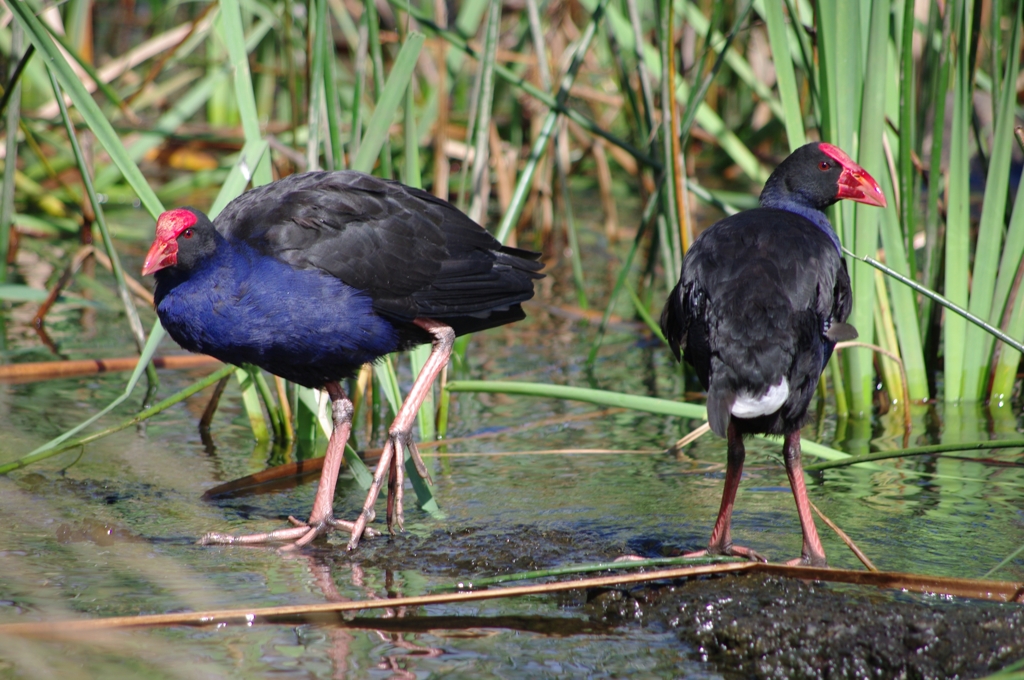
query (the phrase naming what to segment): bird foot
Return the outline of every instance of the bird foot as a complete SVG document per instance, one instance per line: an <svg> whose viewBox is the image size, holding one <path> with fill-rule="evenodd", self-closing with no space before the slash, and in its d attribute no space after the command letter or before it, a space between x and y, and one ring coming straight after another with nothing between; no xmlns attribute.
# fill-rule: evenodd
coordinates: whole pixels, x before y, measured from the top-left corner
<svg viewBox="0 0 1024 680"><path fill-rule="evenodd" d="M721 555L741 557L756 561L767 563L767 558L753 550L744 546L730 544L723 546L718 546L712 545L705 549L683 554L683 557L689 558L694 557L699 557L711 555Z"/></svg>
<svg viewBox="0 0 1024 680"><path fill-rule="evenodd" d="M197 543L201 545L257 545L278 542L293 542L281 547L282 552L296 550L306 545L333 528L342 529L348 532L354 532L356 523L328 517L316 522L304 522L293 517L287 518L295 526L268 532L238 536L219 532L208 532ZM379 531L366 527L361 535L365 537L373 537L382 535Z"/></svg>
<svg viewBox="0 0 1024 680"><path fill-rule="evenodd" d="M827 562L824 555L810 555L804 554L802 557L793 559L786 562L786 566L807 566L823 568L828 568Z"/></svg>
<svg viewBox="0 0 1024 680"><path fill-rule="evenodd" d="M411 430L401 430L395 429L390 434L394 444L396 453L407 449L410 453L411 459L417 471L422 478L432 485L432 478L421 456L415 439L413 438Z"/></svg>

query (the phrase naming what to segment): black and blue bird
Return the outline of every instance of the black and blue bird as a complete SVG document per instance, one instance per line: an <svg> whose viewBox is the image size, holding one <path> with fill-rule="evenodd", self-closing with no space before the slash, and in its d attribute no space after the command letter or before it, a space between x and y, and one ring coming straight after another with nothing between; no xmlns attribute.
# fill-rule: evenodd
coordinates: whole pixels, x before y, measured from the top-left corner
<svg viewBox="0 0 1024 680"><path fill-rule="evenodd" d="M353 171L296 174L245 193L229 203L213 221L195 208L180 208L163 213L158 219L155 239L146 258L142 274L155 274L155 307L166 332L182 347L235 365L252 364L300 385L326 389L332 401L334 426L311 516L307 521L292 520L294 527L242 537L212 533L202 539L207 543L257 543L289 540L298 548L336 526L351 532L350 549L355 548L374 513L373 506L386 475L389 488L387 510L388 528L401 523L402 459L407 447L424 476L426 472L410 433L419 407L447 360L455 337L524 319L521 303L531 298L542 267L537 253L502 245L488 232L449 203L419 189ZM333 517L334 489L351 426L352 406L340 383L364 366L392 352L432 342L432 352L395 419L361 515L352 523Z"/></svg>
<svg viewBox="0 0 1024 680"><path fill-rule="evenodd" d="M765 559L753 550L731 543L731 515L745 457L743 435L771 434L784 436L783 455L803 531L802 556L793 563L825 566L825 555L815 527L801 469L800 431L817 383L838 341L856 338L856 330L846 322L852 307L850 280L837 235L823 210L843 198L883 208L887 204L878 183L842 150L828 143L810 143L797 149L779 165L766 182L759 200L760 206L720 220L700 234L684 258L680 280L669 296L661 318L661 328L675 355L693 366L706 392L710 429L727 440L727 468L721 506L708 548L693 555L712 553Z"/></svg>

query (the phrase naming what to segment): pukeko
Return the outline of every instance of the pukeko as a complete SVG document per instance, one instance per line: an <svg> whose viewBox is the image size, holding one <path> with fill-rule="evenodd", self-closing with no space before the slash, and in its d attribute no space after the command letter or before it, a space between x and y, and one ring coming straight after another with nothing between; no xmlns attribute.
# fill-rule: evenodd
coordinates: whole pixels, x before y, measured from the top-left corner
<svg viewBox="0 0 1024 680"><path fill-rule="evenodd" d="M156 274L155 305L164 328L182 347L237 365L250 363L305 387L325 388L332 401L334 427L310 517L305 523L291 517L294 527L241 537L209 532L202 543L254 543L294 540L288 548L299 548L335 526L352 532L348 547L354 550L374 513L373 505L388 474L387 527L402 526L403 449L408 448L421 474L428 474L410 434L417 412L436 377L446 365L456 336L524 319L520 303L533 297L533 282L540 277L539 253L504 246L452 205L421 190L353 171L299 173L249 191L230 202L213 222L197 209L181 208L163 213L158 219L155 238L144 263L143 274ZM393 423L361 515L352 523L333 518L333 495L351 425L353 406L339 382L388 353L430 342L434 348Z"/></svg>
<svg viewBox="0 0 1024 680"><path fill-rule="evenodd" d="M800 464L800 434L815 387L837 341L855 338L857 330L845 323L852 306L850 280L837 237L823 210L843 198L884 208L886 201L876 181L839 148L827 143L809 143L792 152L770 176L760 196L760 206L720 220L701 233L685 256L680 280L669 296L661 318L661 328L678 360L680 356L693 366L707 393L707 411L711 430L728 439L727 468L720 510L707 549L693 555L710 553L742 556L765 561L756 551L731 543L731 514L745 456L743 435L760 433L782 435L784 459L803 531L802 557L792 563L825 566L825 556L812 516Z"/></svg>

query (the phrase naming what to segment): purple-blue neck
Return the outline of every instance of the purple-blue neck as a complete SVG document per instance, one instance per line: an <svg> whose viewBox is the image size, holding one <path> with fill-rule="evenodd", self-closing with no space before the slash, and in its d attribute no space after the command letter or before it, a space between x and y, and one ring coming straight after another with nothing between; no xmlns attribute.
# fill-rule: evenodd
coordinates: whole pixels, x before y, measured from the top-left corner
<svg viewBox="0 0 1024 680"><path fill-rule="evenodd" d="M824 212L802 200L798 195L788 194L778 195L774 192L762 192L759 201L762 207L789 211L804 217L813 223L827 235L836 247L838 253L842 257L842 250L840 241L833 227Z"/></svg>

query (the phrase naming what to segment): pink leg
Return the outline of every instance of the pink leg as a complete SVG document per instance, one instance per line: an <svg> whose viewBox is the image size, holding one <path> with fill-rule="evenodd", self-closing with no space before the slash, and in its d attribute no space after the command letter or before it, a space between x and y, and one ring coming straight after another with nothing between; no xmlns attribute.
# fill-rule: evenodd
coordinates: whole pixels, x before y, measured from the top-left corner
<svg viewBox="0 0 1024 680"><path fill-rule="evenodd" d="M432 351L389 429L389 438L383 450L362 512L355 523L348 546L349 551L355 549L366 525L373 512L373 508L386 476L394 475L394 486L389 488L388 527L393 532L393 522L397 516L399 530L402 526L402 483L404 479L403 460L404 450L408 448L416 468L424 478L429 478L426 467L411 436L417 413L436 378L447 364L453 347L455 335L451 327L433 320L420 318L413 322L430 333L434 338ZM391 488L394 488L394 503L391 502ZM394 472L389 468L395 466Z"/></svg>
<svg viewBox="0 0 1024 680"><path fill-rule="evenodd" d="M787 472L793 492L802 529L803 537L802 557L789 562L790 565L806 565L818 567L827 567L825 554L816 529L804 481L801 463L801 453L800 434L799 430L785 435L783 453Z"/></svg>
<svg viewBox="0 0 1024 680"><path fill-rule="evenodd" d="M727 433L728 446L727 469L720 510L707 549L685 554L684 557L696 557L711 554L719 554L746 557L753 560L767 562L765 558L749 548L733 545L731 538L731 516L737 491L742 475L742 470L745 457L745 450L741 435L731 421Z"/></svg>
<svg viewBox="0 0 1024 680"><path fill-rule="evenodd" d="M304 523L294 518L289 519L297 526L265 533L237 536L215 532L208 533L200 540L200 544L257 544L278 541L296 541L283 549L290 550L304 546L333 526L353 530L354 523L333 519L333 498L346 444L350 435L353 406L339 383L333 382L325 386L332 401L332 412L334 428L329 442L320 481L309 520ZM378 533L367 529L368 535Z"/></svg>
<svg viewBox="0 0 1024 680"><path fill-rule="evenodd" d="M386 504L386 517L389 528L391 527L396 509L396 503L398 500L398 494L401 489L399 479L399 474L403 466L399 464L397 456L393 456L388 474L388 490ZM401 526L401 517L399 521L399 526ZM405 481L403 476L402 482Z"/></svg>

